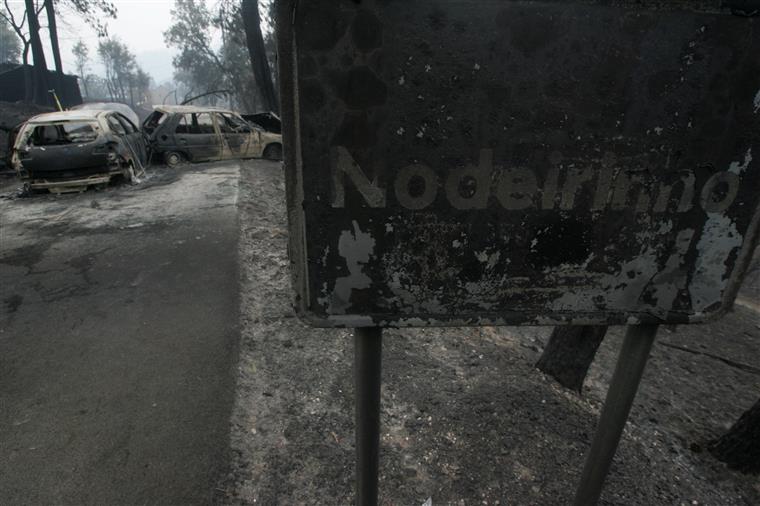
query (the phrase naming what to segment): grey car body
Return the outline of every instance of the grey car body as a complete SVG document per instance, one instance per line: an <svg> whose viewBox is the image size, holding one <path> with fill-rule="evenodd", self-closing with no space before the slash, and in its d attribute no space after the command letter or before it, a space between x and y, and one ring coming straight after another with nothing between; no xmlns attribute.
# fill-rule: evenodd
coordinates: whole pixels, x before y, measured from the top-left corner
<svg viewBox="0 0 760 506"><path fill-rule="evenodd" d="M108 182L114 175L122 175L129 179L135 179L137 174L142 173L148 157L146 141L136 125L118 111L108 110L77 110L43 114L33 117L21 126L12 148L11 163L21 177L27 179L32 188L53 188L63 186L83 185Z"/></svg>
<svg viewBox="0 0 760 506"><path fill-rule="evenodd" d="M180 106L156 106L153 113L143 122L142 129L149 139L152 151L163 158L168 165L175 165L184 160L193 162L260 157L280 159L282 155L282 144L281 135L269 132L244 120L239 114L219 107Z"/></svg>

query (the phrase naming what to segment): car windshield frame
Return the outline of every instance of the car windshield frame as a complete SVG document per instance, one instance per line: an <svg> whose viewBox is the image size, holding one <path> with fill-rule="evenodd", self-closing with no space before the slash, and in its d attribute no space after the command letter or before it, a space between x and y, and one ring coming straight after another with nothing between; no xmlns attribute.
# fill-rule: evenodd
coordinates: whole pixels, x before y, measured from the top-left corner
<svg viewBox="0 0 760 506"><path fill-rule="evenodd" d="M217 120L219 123L220 129L224 133L250 133L255 127L241 117L231 112L216 112ZM228 131L224 131L228 128Z"/></svg>

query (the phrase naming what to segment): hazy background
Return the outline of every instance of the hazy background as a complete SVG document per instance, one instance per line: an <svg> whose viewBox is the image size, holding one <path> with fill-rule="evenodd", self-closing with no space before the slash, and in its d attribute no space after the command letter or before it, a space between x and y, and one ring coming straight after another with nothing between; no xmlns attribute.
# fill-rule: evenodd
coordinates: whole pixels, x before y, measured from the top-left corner
<svg viewBox="0 0 760 506"><path fill-rule="evenodd" d="M107 20L108 34L123 41L135 54L137 62L154 80L157 85L173 79L172 58L177 52L166 46L163 33L171 23L171 10L174 4L173 0L114 0L119 12L117 18ZM98 43L98 37L95 31L80 19L76 13L66 12L58 19L59 40L64 71L68 73L75 73L74 60L71 48L80 40L93 49L91 69L94 73L103 74L103 69L94 51ZM9 4L15 12L24 13L24 0L9 0ZM50 54L49 40L43 36L46 53Z"/></svg>

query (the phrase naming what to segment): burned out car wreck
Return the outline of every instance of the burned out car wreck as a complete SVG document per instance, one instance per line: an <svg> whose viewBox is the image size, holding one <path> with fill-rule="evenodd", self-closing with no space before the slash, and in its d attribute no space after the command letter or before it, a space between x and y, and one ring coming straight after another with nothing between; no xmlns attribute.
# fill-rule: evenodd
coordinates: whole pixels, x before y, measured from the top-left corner
<svg viewBox="0 0 760 506"><path fill-rule="evenodd" d="M43 114L32 118L21 126L14 141L11 154L11 163L21 178L33 189L64 190L108 183L114 176L122 176L127 180L135 182L141 176L148 158L147 145L139 129L128 119L117 111L105 110L78 110Z"/></svg>
<svg viewBox="0 0 760 506"><path fill-rule="evenodd" d="M263 158L278 160L282 159L282 138L280 134L269 132L259 126L246 121L237 113L223 108L179 105L157 106L143 123L142 128L149 140L152 153L171 167L184 162L200 162L230 159Z"/></svg>

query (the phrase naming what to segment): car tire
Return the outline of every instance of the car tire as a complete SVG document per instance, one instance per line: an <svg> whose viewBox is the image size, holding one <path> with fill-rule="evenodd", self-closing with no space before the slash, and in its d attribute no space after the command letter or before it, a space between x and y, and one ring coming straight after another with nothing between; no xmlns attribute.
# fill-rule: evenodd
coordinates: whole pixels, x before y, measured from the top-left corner
<svg viewBox="0 0 760 506"><path fill-rule="evenodd" d="M179 152L173 151L169 151L164 154L164 161L167 166L172 167L176 167L183 164L185 162L185 158L183 154Z"/></svg>
<svg viewBox="0 0 760 506"><path fill-rule="evenodd" d="M269 144L265 149L263 153L263 158L270 160L281 161L283 156L282 148L282 144Z"/></svg>

